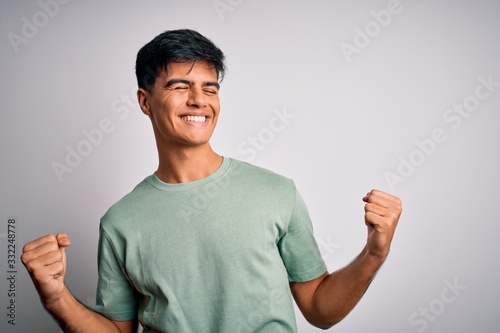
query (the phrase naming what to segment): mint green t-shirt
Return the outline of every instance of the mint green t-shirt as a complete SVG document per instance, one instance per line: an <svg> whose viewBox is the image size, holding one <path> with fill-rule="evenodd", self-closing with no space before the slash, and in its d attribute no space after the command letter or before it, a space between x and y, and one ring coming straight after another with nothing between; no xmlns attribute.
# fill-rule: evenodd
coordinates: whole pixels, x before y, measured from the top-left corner
<svg viewBox="0 0 500 333"><path fill-rule="evenodd" d="M101 220L98 259L99 275L96 310L112 320L123 321L138 318L146 332L224 332L233 333L256 332L297 332L292 298L289 286L289 281L309 281L322 275L326 269L313 235L312 225L305 205L292 180L255 166L225 157L219 169L206 178L188 183L168 184L151 175L137 185L135 189L111 207Z"/></svg>

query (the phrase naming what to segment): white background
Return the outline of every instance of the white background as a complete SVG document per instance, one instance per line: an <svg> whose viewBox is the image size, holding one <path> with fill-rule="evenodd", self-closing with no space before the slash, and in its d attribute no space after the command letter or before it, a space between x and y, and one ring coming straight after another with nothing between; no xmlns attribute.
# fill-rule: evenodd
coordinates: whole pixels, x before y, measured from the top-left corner
<svg viewBox="0 0 500 333"><path fill-rule="evenodd" d="M330 331L393 333L428 332L499 332L500 283L498 203L500 199L499 155L500 131L500 1L456 1L402 0L398 3L383 1L271 1L257 0L121 1L67 1L44 0L40 1L0 1L0 219L0 332L57 332L61 331L41 306L31 281L19 259L23 244L48 233L67 232L72 240L66 284L81 301L93 306L96 283L96 249L99 219L107 209L156 168L157 156L150 123L134 102L136 86L134 72L135 55L140 47L165 29L193 28L213 40L226 54L229 69L221 90L222 115L211 145L221 154L254 163L294 179L308 205L323 256L330 270L341 268L360 252L366 240L362 196L373 187L390 192L402 198L404 209L389 258L356 309ZM16 284L16 326L8 325L7 219L16 218L17 267ZM78 164L58 177L53 164L66 165L68 149L88 149ZM84 132L99 128L102 121L111 123L111 130L90 146ZM293 115L275 132L269 128L277 113ZM302 317L297 311L299 332L317 332ZM261 140L252 160L250 136ZM494 82L488 89L480 81L488 79ZM462 116L452 110L454 106L465 110ZM440 142L430 143L434 130Z"/></svg>

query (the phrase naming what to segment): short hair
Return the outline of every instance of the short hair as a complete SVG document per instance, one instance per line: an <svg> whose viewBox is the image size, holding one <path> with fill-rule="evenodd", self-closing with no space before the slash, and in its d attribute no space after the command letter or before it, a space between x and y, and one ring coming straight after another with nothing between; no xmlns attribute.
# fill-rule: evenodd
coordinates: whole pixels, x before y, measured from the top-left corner
<svg viewBox="0 0 500 333"><path fill-rule="evenodd" d="M161 33L139 50L136 61L136 75L139 88L150 90L154 87L155 80L158 77L162 70L166 70L169 64L173 62L190 62L205 61L211 64L216 71L218 80L222 81L226 70L224 53L211 41L196 31L186 29L172 30Z"/></svg>

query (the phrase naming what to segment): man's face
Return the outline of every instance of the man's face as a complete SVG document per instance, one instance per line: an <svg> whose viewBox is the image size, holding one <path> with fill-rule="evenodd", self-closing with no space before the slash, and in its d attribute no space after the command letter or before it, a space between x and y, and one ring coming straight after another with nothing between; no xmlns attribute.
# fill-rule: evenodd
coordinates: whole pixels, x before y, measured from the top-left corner
<svg viewBox="0 0 500 333"><path fill-rule="evenodd" d="M174 63L169 64L167 71L162 71L156 80L153 88L150 92L139 88L138 97L143 112L149 116L152 122L157 142L159 148L180 146L198 146L207 144L215 128L220 108L219 99L219 87L216 70L208 62L198 62Z"/></svg>

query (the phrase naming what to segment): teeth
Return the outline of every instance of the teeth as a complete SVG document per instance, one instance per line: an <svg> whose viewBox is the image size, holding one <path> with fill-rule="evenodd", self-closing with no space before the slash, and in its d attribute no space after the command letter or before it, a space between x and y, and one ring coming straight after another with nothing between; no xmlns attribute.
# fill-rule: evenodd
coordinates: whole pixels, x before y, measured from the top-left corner
<svg viewBox="0 0 500 333"><path fill-rule="evenodd" d="M192 122L205 122L206 120L206 116L196 116L188 115L186 116L185 116L180 117L184 120Z"/></svg>

